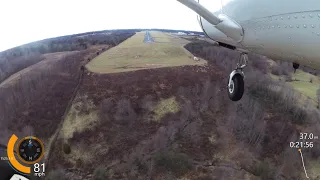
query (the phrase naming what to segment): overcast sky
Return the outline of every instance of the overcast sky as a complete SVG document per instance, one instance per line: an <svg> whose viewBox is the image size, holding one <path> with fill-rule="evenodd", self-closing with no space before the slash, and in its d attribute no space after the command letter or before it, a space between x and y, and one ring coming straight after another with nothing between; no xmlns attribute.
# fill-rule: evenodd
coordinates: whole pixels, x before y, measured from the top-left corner
<svg viewBox="0 0 320 180"><path fill-rule="evenodd" d="M175 0L85 0L18 0L0 0L0 51L30 42L47 38L84 32L109 29L150 28L179 29L201 31L195 13Z"/></svg>

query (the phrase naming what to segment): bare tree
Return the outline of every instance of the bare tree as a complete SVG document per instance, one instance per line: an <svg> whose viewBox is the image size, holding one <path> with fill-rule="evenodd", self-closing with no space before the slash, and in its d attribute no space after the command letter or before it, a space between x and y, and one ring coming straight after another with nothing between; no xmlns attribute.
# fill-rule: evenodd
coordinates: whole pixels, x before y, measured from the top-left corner
<svg viewBox="0 0 320 180"><path fill-rule="evenodd" d="M125 99L121 99L117 104L117 110L114 116L116 121L122 124L126 124L135 120L136 120L137 115L133 108L131 103L130 100L123 98Z"/></svg>

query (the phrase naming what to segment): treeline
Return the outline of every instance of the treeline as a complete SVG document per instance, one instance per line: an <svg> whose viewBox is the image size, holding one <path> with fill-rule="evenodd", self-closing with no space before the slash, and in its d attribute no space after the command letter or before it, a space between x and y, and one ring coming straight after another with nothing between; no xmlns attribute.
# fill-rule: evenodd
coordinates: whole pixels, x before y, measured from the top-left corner
<svg viewBox="0 0 320 180"><path fill-rule="evenodd" d="M114 46L120 43L126 39L134 35L136 33L133 31L116 31L112 32L100 32L84 33L75 35L65 36L47 39L27 44L10 49L0 53L0 57L5 58L9 60L13 59L13 58L22 56L29 55L36 53L40 54L58 52L68 51L81 50L87 49L90 45L106 44Z"/></svg>
<svg viewBox="0 0 320 180"><path fill-rule="evenodd" d="M116 45L135 34L136 32L145 31L159 31L173 33L183 32L188 34L193 33L197 35L203 35L203 32L192 31L180 30L156 29L117 29L113 30L96 31L76 34L50 38L30 43L20 46L9 49L0 53L0 57L3 57L9 59L25 55L29 55L35 53L40 53L40 54L56 52L80 50L87 49L88 46L92 45L101 44Z"/></svg>
<svg viewBox="0 0 320 180"><path fill-rule="evenodd" d="M93 45L101 45L105 44L110 46L114 46L122 42L135 34L135 30L118 30L116 31L110 31L92 32L79 34L75 35L65 36L47 39L31 43L13 48L0 53L0 82L2 82L7 78L13 74L44 59L42 54L49 53L80 50L78 51L84 50L88 48Z"/></svg>

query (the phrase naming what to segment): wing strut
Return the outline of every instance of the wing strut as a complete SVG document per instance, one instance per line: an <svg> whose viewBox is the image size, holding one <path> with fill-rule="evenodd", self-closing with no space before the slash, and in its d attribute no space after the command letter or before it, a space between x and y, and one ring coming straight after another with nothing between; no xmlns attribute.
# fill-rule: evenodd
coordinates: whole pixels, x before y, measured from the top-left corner
<svg viewBox="0 0 320 180"><path fill-rule="evenodd" d="M176 0L178 1L191 9L197 13L205 19L210 23L214 25L216 25L222 22L219 18L214 15L208 10L197 2L193 0Z"/></svg>
<svg viewBox="0 0 320 180"><path fill-rule="evenodd" d="M221 14L217 17L207 9L197 2L193 0L176 0L178 1L191 9L202 17L216 28L218 29L226 35L237 42L241 42L243 40L244 34L243 28L235 21L229 17L223 14Z"/></svg>

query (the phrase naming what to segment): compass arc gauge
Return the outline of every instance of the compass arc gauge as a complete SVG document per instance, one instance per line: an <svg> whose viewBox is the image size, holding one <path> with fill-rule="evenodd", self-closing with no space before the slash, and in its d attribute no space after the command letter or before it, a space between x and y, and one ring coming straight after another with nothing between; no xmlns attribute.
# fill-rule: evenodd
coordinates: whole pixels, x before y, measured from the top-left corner
<svg viewBox="0 0 320 180"><path fill-rule="evenodd" d="M41 140L33 136L29 136L20 140L17 147L17 155L19 159L20 160L24 163L27 164L34 164L40 161L42 158L44 154L44 146Z"/></svg>

